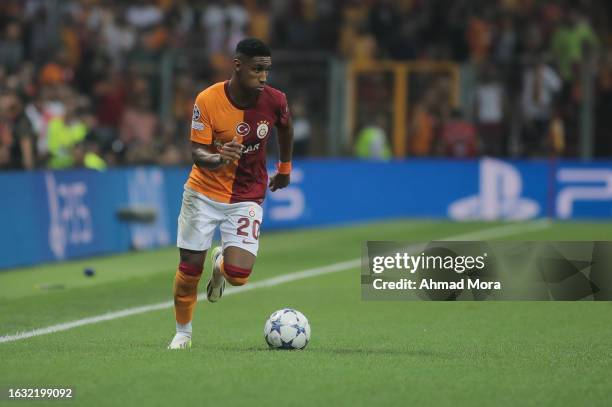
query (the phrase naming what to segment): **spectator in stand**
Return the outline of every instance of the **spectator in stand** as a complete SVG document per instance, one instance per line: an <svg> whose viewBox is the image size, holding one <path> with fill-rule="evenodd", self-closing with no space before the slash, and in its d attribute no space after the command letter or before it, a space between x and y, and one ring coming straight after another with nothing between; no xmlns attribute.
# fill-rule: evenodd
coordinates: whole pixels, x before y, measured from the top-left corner
<svg viewBox="0 0 612 407"><path fill-rule="evenodd" d="M419 156L426 156L431 154L436 122L434 115L432 113L432 108L436 101L436 94L434 88L427 90L423 98L416 104L411 117L408 144L408 155Z"/></svg>
<svg viewBox="0 0 612 407"><path fill-rule="evenodd" d="M554 112L555 97L562 87L561 79L554 70L548 65L544 61L541 56L535 56L533 60L525 69L523 73L523 83L521 99L523 119L522 141L524 154L531 155L542 155L547 151L546 142L550 121Z"/></svg>
<svg viewBox="0 0 612 407"><path fill-rule="evenodd" d="M516 55L519 41L519 36L514 19L510 15L506 14L501 17L500 24L496 37L495 48L494 50L496 62L503 66L510 66L514 64L514 60Z"/></svg>
<svg viewBox="0 0 612 407"><path fill-rule="evenodd" d="M225 9L226 21L228 26L226 31L225 52L227 54L232 55L238 42L246 37L246 33L249 27L250 17L246 9L239 0L235 0L228 1Z"/></svg>
<svg viewBox="0 0 612 407"><path fill-rule="evenodd" d="M163 19L163 11L156 3L145 0L132 0L130 4L125 12L125 16L128 24L138 29L145 29L160 23Z"/></svg>
<svg viewBox="0 0 612 407"><path fill-rule="evenodd" d="M223 0L221 1L211 1L206 7L201 18L201 25L205 28L207 43L207 53L212 55L220 53L224 54L234 50L230 48L232 42L238 37L243 36L249 24L249 15L245 8L238 2L229 0Z"/></svg>
<svg viewBox="0 0 612 407"><path fill-rule="evenodd" d="M0 95L0 168L18 170L25 169L30 170L34 168L35 164L35 136L30 121L24 113L21 101L17 95L13 92L10 92Z"/></svg>
<svg viewBox="0 0 612 407"><path fill-rule="evenodd" d="M376 118L375 123L366 126L358 133L355 148L356 157L363 159L380 160L389 160L391 157L391 151L389 145L386 128L387 128L387 121L384 115L379 114Z"/></svg>
<svg viewBox="0 0 612 407"><path fill-rule="evenodd" d="M492 44L493 32L493 28L491 22L481 14L474 14L469 20L466 33L466 39L470 49L470 55L473 61L477 62L481 62L487 58Z"/></svg>
<svg viewBox="0 0 612 407"><path fill-rule="evenodd" d="M222 51L224 42L227 36L226 29L226 17L220 0L211 0L207 5L201 16L201 24L204 28L206 33L206 52L211 55Z"/></svg>
<svg viewBox="0 0 612 407"><path fill-rule="evenodd" d="M478 152L476 130L473 124L464 118L460 110L447 108L444 109L442 121L443 124L440 130L440 140L437 144L436 149L438 153L446 157L459 158L471 158L476 156Z"/></svg>
<svg viewBox="0 0 612 407"><path fill-rule="evenodd" d="M181 37L188 35L188 33L194 29L195 19L196 15L195 11L190 4L190 0L179 0L171 2L171 7L168 11L168 14L173 22L175 28L174 33Z"/></svg>
<svg viewBox="0 0 612 407"><path fill-rule="evenodd" d="M176 124L175 130L179 138L189 134L191 125L194 101L197 95L196 89L203 89L208 86L196 86L191 75L187 73L176 74L174 93L173 114L173 119Z"/></svg>
<svg viewBox="0 0 612 407"><path fill-rule="evenodd" d="M45 166L50 154L49 122L63 123L67 86L73 98L92 97L98 124L80 122L95 135L67 149L74 165L84 162L85 153L97 150L109 166L129 162L161 162L169 164L182 162L185 130L189 125L195 89L226 78L232 67L232 46L246 34L271 40L278 53L307 51L300 58L327 53L350 62L368 61L376 64L386 58L427 62L449 60L462 65L461 84L474 90L459 96L465 108L474 108L474 121L482 142L481 153L494 155L509 154L539 155L551 148L568 156L577 156L581 110L585 103L582 76L585 61L594 60L598 65L594 103L595 155L612 155L610 132L609 62L598 56L612 34L612 18L607 1L500 0L495 2L464 0L354 0L332 1L308 0L138 0L130 1L73 0L50 2L43 0L0 0L0 92L16 94L28 104L25 110L33 131L35 166ZM431 146L440 139L446 123L443 119L450 97L439 89L433 74L412 70L408 78L409 107L407 154L425 156L439 152ZM359 75L357 117L374 106L387 111L393 102L392 85L383 72L376 75ZM291 83L291 94L305 93L308 100L317 100L327 95L322 87L312 87L304 78L325 82L309 72L310 66L282 56L276 64L293 64L291 68L275 70L271 81ZM310 151L317 152L325 150L315 143L325 139L325 103L313 104L300 134L312 134L308 142ZM11 121L4 118L0 135L5 167L12 165L11 153L17 145ZM472 87L471 69L484 63L496 74L491 79L485 72ZM551 64L536 70L533 63L525 64L526 56L542 59L552 57ZM171 112L161 127L157 111ZM130 147L122 150L119 128ZM172 103L162 98L173 88ZM294 115L300 111L300 101L294 101ZM128 96L137 101L126 110ZM164 82L161 72L167 73L172 83ZM140 106L142 97L149 106Z"/></svg>
<svg viewBox="0 0 612 407"><path fill-rule="evenodd" d="M69 54L64 50L59 50L50 61L41 68L39 81L43 85L57 85L70 84L74 77L74 71L69 63Z"/></svg>
<svg viewBox="0 0 612 407"><path fill-rule="evenodd" d="M261 39L265 43L270 43L270 31L271 29L270 12L269 6L265 0L256 0L253 8L249 11L251 23L250 23L249 36Z"/></svg>
<svg viewBox="0 0 612 407"><path fill-rule="evenodd" d="M188 139L183 137L177 137L176 125L172 122L167 122L162 126L163 132L159 144L156 149L157 151L157 164L167 166L173 166L183 164L187 164L191 162L191 156L189 156L189 160L183 160L183 156L186 151L191 152L187 142ZM185 142L180 142L181 140L185 140Z"/></svg>
<svg viewBox="0 0 612 407"><path fill-rule="evenodd" d="M116 69L120 69L124 66L124 62L129 52L136 44L136 29L128 24L123 14L114 14L110 12L102 13L102 19L101 36L103 47L109 58L113 61L113 65Z"/></svg>
<svg viewBox="0 0 612 407"><path fill-rule="evenodd" d="M9 72L14 72L22 61L25 55L22 37L22 28L18 21L11 21L5 28L2 38L0 40L0 64Z"/></svg>
<svg viewBox="0 0 612 407"><path fill-rule="evenodd" d="M59 101L54 99L53 95L54 89L47 87L41 87L38 93L26 106L25 112L31 123L36 137L36 144L37 166L45 167L50 157L48 141L48 124L53 119L64 115L64 105Z"/></svg>
<svg viewBox="0 0 612 407"><path fill-rule="evenodd" d="M371 33L369 33L364 25L360 25L357 29L355 36L351 38L347 45L349 50L351 50L347 57L356 62L364 62L373 61L378 53L377 42Z"/></svg>
<svg viewBox="0 0 612 407"><path fill-rule="evenodd" d="M36 82L36 67L30 61L25 61L20 64L17 71L12 76L14 83L13 89L21 96L22 100L28 100L34 97L38 90L38 85ZM7 81L7 86L10 82L12 81ZM4 83L1 80L0 78L0 83Z"/></svg>
<svg viewBox="0 0 612 407"><path fill-rule="evenodd" d="M379 0L374 3L369 12L368 18L369 30L373 35L384 56L386 56L388 47L394 40L398 28L401 24L401 19L394 1L390 0Z"/></svg>
<svg viewBox="0 0 612 407"><path fill-rule="evenodd" d="M485 155L494 156L501 156L506 154L505 147L506 142L504 132L504 104L505 96L502 82L498 78L496 68L491 64L485 64L482 70L480 80L476 86L475 95L475 114L478 127L478 133L481 144L481 153Z"/></svg>
<svg viewBox="0 0 612 407"><path fill-rule="evenodd" d="M151 97L147 92L133 97L124 112L119 131L119 137L126 150L126 158L128 163L149 163L155 160L154 144L155 136L160 129L160 124L158 118L151 109Z"/></svg>
<svg viewBox="0 0 612 407"><path fill-rule="evenodd" d="M293 153L294 157L306 157L309 153L309 149L311 130L311 126L306 109L306 106L303 100L296 100L293 104L291 111L293 122L294 133L293 142Z"/></svg>
<svg viewBox="0 0 612 407"><path fill-rule="evenodd" d="M55 118L50 121L48 127L48 146L50 154L49 166L53 169L60 169L72 167L76 164L76 146L84 140L89 130L85 123L79 115L79 107L77 97L73 92L69 92L64 98L63 103L65 111L64 116Z"/></svg>
<svg viewBox="0 0 612 407"><path fill-rule="evenodd" d="M578 11L573 9L566 10L566 15L553 35L551 47L553 53L562 78L566 81L571 81L575 74L576 69L575 65L583 59L585 52L598 46L599 41L587 17Z"/></svg>
<svg viewBox="0 0 612 407"><path fill-rule="evenodd" d="M99 142L102 143L103 148L108 148L118 137L118 131L125 108L126 99L128 95L128 88L123 74L118 70L110 65L103 78L93 86L93 91L95 110L98 126L97 132L99 136Z"/></svg>
<svg viewBox="0 0 612 407"><path fill-rule="evenodd" d="M395 39L389 46L390 57L397 60L414 60L417 56L417 42L416 38L417 24L411 21L406 21L398 29ZM374 44L374 49L376 49L376 41Z"/></svg>
<svg viewBox="0 0 612 407"><path fill-rule="evenodd" d="M103 171L107 169L107 164L103 158L102 158L99 144L94 135L91 132L83 141L75 146L75 166L77 167L86 168L99 171Z"/></svg>

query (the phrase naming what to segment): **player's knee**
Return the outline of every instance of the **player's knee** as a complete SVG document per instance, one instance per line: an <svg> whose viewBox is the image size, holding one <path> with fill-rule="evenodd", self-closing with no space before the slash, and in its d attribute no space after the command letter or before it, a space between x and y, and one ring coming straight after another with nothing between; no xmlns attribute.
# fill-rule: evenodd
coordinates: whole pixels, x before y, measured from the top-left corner
<svg viewBox="0 0 612 407"><path fill-rule="evenodd" d="M189 275L197 274L201 274L205 257L205 251L194 251L180 248L179 251L180 259L180 263L179 268L183 268L185 273Z"/></svg>
<svg viewBox="0 0 612 407"><path fill-rule="evenodd" d="M200 277L203 271L203 267L201 266L190 263L184 262L180 262L179 267L179 271L185 275L193 277Z"/></svg>
<svg viewBox="0 0 612 407"><path fill-rule="evenodd" d="M228 283L234 286L240 286L246 284L251 273L252 269L248 269L235 266L225 263L224 262L222 270L225 278Z"/></svg>
<svg viewBox="0 0 612 407"><path fill-rule="evenodd" d="M226 281L233 286L241 286L247 283L248 279L249 278L226 278Z"/></svg>

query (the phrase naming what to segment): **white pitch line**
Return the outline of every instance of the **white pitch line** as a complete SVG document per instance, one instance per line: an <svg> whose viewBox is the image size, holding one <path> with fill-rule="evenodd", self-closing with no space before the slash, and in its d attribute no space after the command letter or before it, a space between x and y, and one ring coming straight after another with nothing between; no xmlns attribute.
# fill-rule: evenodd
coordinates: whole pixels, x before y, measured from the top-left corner
<svg viewBox="0 0 612 407"><path fill-rule="evenodd" d="M11 342L48 334L64 331L87 325L170 308L174 305L173 300L160 303L130 308L122 310L54 325L47 327L0 337L0 343ZM361 266L361 258L350 260L329 265L286 274L238 287L230 287L225 291L224 296L237 294L267 287L272 287L286 283L347 270ZM440 240L452 241L486 239L497 238L525 232L543 229L550 227L550 222L542 220L528 223L504 225L473 232L448 237ZM197 299L202 300L206 299L206 294L200 294Z"/></svg>
<svg viewBox="0 0 612 407"><path fill-rule="evenodd" d="M542 219L526 223L517 223L502 225L495 227L462 234L441 239L445 241L453 241L488 240L488 239L499 238L512 235L540 230L548 228L552 225L551 221L547 219Z"/></svg>

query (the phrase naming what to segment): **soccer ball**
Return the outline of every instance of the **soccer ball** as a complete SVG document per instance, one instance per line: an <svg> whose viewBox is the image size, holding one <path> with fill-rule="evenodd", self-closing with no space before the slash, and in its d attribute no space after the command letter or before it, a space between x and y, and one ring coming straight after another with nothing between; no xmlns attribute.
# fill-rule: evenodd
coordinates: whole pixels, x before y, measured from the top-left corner
<svg viewBox="0 0 612 407"><path fill-rule="evenodd" d="M311 331L309 323L306 317L299 311L287 308L276 311L270 315L264 326L264 337L270 348L281 349L301 349L305 348L309 341Z"/></svg>

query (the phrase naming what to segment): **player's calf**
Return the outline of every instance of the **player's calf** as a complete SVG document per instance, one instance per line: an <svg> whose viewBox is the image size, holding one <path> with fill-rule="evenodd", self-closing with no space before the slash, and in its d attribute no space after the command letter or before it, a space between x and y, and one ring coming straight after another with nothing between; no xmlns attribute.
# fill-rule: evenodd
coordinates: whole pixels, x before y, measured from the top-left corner
<svg viewBox="0 0 612 407"><path fill-rule="evenodd" d="M175 313L177 324L184 325L190 323L192 319L193 313L197 300L197 286L202 274L202 267L187 263L181 262L175 276L173 295L174 293Z"/></svg>
<svg viewBox="0 0 612 407"><path fill-rule="evenodd" d="M173 288L176 322L176 334L168 347L170 349L187 349L191 347L192 324L193 313L197 300L197 286L202 274L202 266L182 261L181 262L175 275L174 288Z"/></svg>

